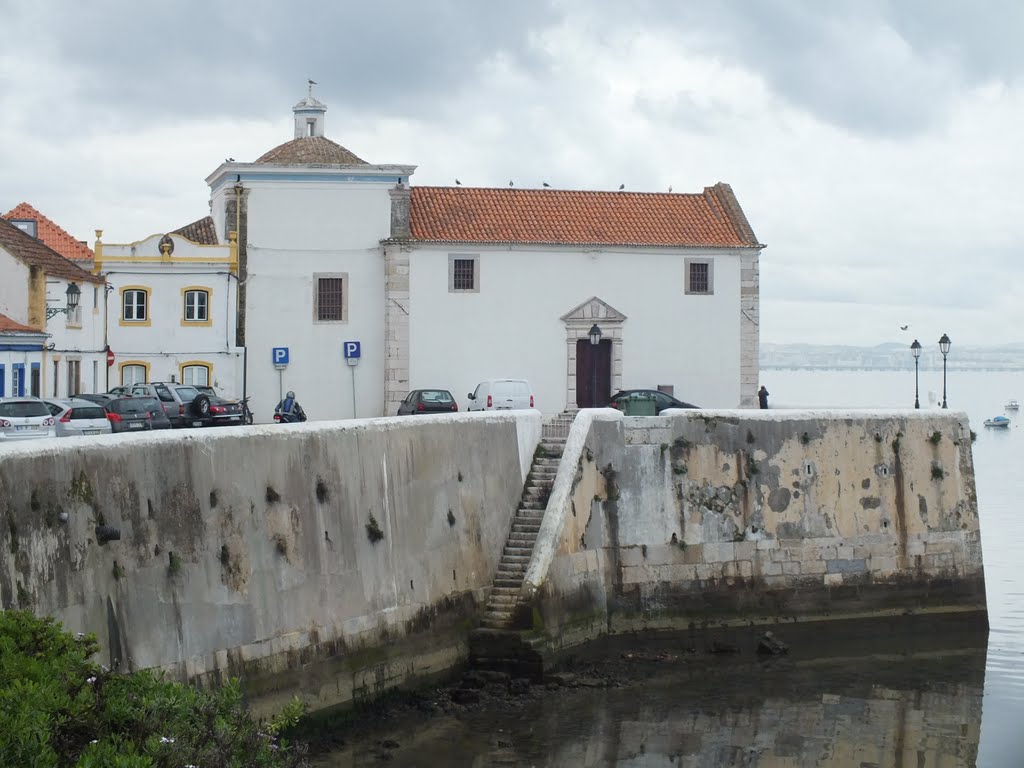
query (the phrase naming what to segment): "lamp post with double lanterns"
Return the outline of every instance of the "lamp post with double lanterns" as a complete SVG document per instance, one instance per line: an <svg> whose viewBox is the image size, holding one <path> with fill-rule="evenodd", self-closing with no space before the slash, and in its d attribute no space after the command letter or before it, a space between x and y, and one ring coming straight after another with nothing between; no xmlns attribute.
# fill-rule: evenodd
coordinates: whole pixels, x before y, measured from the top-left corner
<svg viewBox="0 0 1024 768"><path fill-rule="evenodd" d="M947 409L947 398L946 377L947 367L946 362L947 356L950 350L951 341L945 332L939 340L939 346L943 359L943 393L942 408Z"/></svg>
<svg viewBox="0 0 1024 768"><path fill-rule="evenodd" d="M919 396L919 359L922 347L918 340L915 339L911 345L911 351L914 359L915 367L915 401L914 405L915 409L920 409Z"/></svg>
<svg viewBox="0 0 1024 768"><path fill-rule="evenodd" d="M591 407L598 407L599 403L597 395L597 361L599 345L601 340L602 332L598 325L594 323L589 332L589 338L591 346Z"/></svg>
<svg viewBox="0 0 1024 768"><path fill-rule="evenodd" d="M75 282L70 282L65 293L66 297L66 307L46 307L46 318L50 319L59 314L69 315L78 307L81 291Z"/></svg>

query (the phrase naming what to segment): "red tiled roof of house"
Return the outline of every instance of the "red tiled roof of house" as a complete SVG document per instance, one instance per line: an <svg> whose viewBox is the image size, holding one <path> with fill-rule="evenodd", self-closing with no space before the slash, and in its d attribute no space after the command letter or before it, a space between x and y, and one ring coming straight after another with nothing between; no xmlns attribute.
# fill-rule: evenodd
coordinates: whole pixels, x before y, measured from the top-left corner
<svg viewBox="0 0 1024 768"><path fill-rule="evenodd" d="M40 330L17 322L8 317L0 312L0 333L25 333L42 334Z"/></svg>
<svg viewBox="0 0 1024 768"><path fill-rule="evenodd" d="M91 249L26 202L22 202L2 217L7 220L14 219L34 219L37 223L37 236L42 242L62 256L72 260L92 260L94 255Z"/></svg>
<svg viewBox="0 0 1024 768"><path fill-rule="evenodd" d="M215 223L209 215L173 231L171 234L178 234L193 242L204 245L218 245Z"/></svg>
<svg viewBox="0 0 1024 768"><path fill-rule="evenodd" d="M77 264L65 258L39 240L26 233L6 220L0 219L0 247L7 251L13 256L29 266L41 268L47 275L66 279L72 281L79 281L104 284L104 279L85 270Z"/></svg>
<svg viewBox="0 0 1024 768"><path fill-rule="evenodd" d="M546 189L442 187L411 187L410 227L412 239L430 242L551 244L556 245L605 245L690 247L761 248L729 185L720 183L693 194L614 192Z"/></svg>

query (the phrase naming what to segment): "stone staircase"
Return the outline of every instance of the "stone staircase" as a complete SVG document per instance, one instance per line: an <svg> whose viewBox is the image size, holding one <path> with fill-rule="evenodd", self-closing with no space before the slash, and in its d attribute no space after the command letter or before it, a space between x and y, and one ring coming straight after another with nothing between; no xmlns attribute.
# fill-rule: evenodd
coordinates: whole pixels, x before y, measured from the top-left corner
<svg viewBox="0 0 1024 768"><path fill-rule="evenodd" d="M549 437L545 436L538 447L525 484L519 507L515 516L506 542L481 623L482 628L493 630L512 629L514 622L520 591L525 573L531 559L535 542L542 523L565 443L565 437Z"/></svg>

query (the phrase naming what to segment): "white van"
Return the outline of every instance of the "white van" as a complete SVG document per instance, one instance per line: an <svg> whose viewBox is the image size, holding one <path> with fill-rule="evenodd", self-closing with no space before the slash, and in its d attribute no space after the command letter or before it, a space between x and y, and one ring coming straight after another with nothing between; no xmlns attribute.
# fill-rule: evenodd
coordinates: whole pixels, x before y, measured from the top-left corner
<svg viewBox="0 0 1024 768"><path fill-rule="evenodd" d="M479 383L474 392L468 394L469 402L468 411L519 409L535 408L534 397L529 381L522 379L491 379Z"/></svg>

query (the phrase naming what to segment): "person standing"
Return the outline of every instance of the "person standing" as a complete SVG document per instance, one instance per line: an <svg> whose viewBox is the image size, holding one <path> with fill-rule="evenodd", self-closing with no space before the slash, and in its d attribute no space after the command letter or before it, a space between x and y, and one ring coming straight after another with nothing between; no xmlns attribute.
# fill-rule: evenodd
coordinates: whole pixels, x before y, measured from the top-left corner
<svg viewBox="0 0 1024 768"><path fill-rule="evenodd" d="M760 409L768 409L768 400L769 392L763 384L757 393L760 407Z"/></svg>

